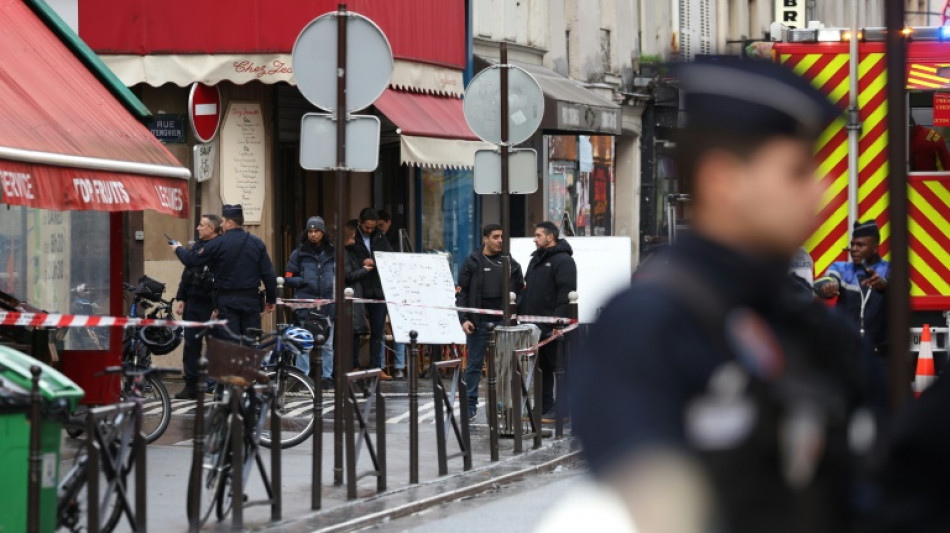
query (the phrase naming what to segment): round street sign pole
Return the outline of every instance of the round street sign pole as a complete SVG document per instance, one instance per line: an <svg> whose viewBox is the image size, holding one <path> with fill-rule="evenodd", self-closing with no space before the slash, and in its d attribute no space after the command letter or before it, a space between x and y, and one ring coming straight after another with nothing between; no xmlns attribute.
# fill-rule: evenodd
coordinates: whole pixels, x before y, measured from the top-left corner
<svg viewBox="0 0 950 533"><path fill-rule="evenodd" d="M339 334L335 335L336 339L336 384L334 398L334 485L343 485L344 452L343 447L343 429L344 389L346 382L344 363L348 354L352 353L352 336L349 332L353 321L345 315L348 307L344 303L346 258L344 230L343 232L344 217L343 210L345 205L343 182L345 178L345 133L347 106L347 71L346 67L347 49L347 13L345 4L340 4L337 16L337 73L336 94L337 148L335 186L337 210L335 218L336 226L336 267L335 278L336 324Z"/></svg>
<svg viewBox="0 0 950 533"><path fill-rule="evenodd" d="M507 55L507 43L502 42L500 53L501 68L500 75L500 145L501 167L500 171L501 181L501 222L503 234L502 254L503 270L502 292L503 298L503 322L505 326L510 326L512 313L510 298L511 259L510 254L510 205L509 182L509 119L508 76L509 72Z"/></svg>

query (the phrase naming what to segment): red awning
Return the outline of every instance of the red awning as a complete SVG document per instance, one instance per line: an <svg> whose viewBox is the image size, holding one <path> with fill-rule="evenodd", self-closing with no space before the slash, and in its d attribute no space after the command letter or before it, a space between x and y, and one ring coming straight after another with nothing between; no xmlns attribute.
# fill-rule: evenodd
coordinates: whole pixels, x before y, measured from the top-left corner
<svg viewBox="0 0 950 533"><path fill-rule="evenodd" d="M388 89L373 105L399 127L403 135L413 135L430 137L469 140L479 140L469 127L464 117L461 99L405 92Z"/></svg>
<svg viewBox="0 0 950 533"><path fill-rule="evenodd" d="M0 202L47 209L123 211L149 209L181 217L188 217L188 170L140 123L134 118L41 20L20 0L0 0L0 149Z"/></svg>
<svg viewBox="0 0 950 533"><path fill-rule="evenodd" d="M400 129L401 163L429 167L470 168L474 166L474 153L480 149L494 149L494 145L480 141L465 121L461 99L423 94L412 93L388 89L373 105Z"/></svg>

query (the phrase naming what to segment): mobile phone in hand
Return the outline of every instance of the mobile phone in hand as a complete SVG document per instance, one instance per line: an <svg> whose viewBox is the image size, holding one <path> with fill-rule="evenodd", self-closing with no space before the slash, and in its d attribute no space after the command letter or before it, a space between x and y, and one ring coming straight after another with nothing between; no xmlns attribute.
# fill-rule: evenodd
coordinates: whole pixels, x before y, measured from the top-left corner
<svg viewBox="0 0 950 533"><path fill-rule="evenodd" d="M163 234L166 238L169 245L172 245L176 243L177 242L166 234L163 233Z"/></svg>

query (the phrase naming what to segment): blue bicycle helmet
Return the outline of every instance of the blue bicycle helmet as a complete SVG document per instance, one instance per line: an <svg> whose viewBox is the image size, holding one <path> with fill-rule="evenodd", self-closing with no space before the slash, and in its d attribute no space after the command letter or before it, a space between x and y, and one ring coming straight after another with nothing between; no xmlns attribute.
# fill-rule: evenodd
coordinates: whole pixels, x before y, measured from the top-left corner
<svg viewBox="0 0 950 533"><path fill-rule="evenodd" d="M300 327L293 327L286 330L284 334L283 339L290 342L298 348L304 351L311 351L314 346L314 335L309 331Z"/></svg>

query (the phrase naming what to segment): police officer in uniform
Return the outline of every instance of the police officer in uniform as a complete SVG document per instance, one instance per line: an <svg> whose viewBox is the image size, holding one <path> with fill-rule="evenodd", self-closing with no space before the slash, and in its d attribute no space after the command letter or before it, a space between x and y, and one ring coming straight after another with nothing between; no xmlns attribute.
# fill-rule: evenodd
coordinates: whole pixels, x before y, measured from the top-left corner
<svg viewBox="0 0 950 533"><path fill-rule="evenodd" d="M211 318L213 310L212 296L213 286L213 275L208 265L184 268L176 296L176 313L189 321L206 321ZM201 331L196 328L185 328L183 359L185 387L175 395L175 399L195 399L199 392L197 363L201 356L202 340L198 335ZM201 246L221 234L222 219L217 214L204 214L196 228L200 242L192 246Z"/></svg>
<svg viewBox="0 0 950 533"><path fill-rule="evenodd" d="M790 260L812 229L820 190L814 175L813 145L824 128L840 113L826 98L790 70L774 63L717 58L677 67L688 121L677 139L679 175L692 200L693 229L637 276L631 288L614 298L602 312L573 368L573 423L595 476L622 498L638 531L711 531L731 533L850 532L855 520L855 458L868 451L874 441L875 406L880 399L873 380L873 358L847 323L812 298L802 298L786 276Z"/></svg>
<svg viewBox="0 0 950 533"><path fill-rule="evenodd" d="M262 240L243 229L244 219L242 205L223 205L222 213L224 234L216 239L187 250L176 242L170 245L181 262L187 267L197 267L208 265L214 274L214 305L219 319L226 320L230 329L237 334L247 334L249 328L261 328L261 312L273 312L276 302L276 277L272 262ZM265 301L263 307L258 287L262 281L265 288Z"/></svg>

